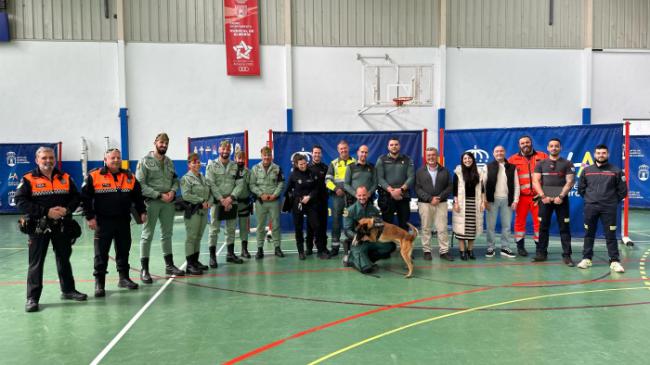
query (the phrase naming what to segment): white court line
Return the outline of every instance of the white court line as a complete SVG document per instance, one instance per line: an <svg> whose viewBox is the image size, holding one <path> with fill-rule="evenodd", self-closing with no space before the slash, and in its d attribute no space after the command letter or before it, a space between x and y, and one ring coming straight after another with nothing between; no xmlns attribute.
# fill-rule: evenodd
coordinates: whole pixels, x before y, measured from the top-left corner
<svg viewBox="0 0 650 365"><path fill-rule="evenodd" d="M26 250L29 248L27 247L4 247L0 248L0 250Z"/></svg>
<svg viewBox="0 0 650 365"><path fill-rule="evenodd" d="M108 353L130 329L135 323L172 282L176 276L171 276L159 290L150 299L134 316L125 326L109 343L96 357L89 365L94 365L99 364ZM182 271L186 266L188 262L184 262L181 266ZM220 247L219 252L225 247L225 244Z"/></svg>

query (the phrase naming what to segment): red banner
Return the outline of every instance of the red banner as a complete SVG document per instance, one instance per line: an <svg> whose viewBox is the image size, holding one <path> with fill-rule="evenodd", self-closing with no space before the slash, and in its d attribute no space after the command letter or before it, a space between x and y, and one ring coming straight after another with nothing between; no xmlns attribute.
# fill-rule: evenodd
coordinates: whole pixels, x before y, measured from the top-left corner
<svg viewBox="0 0 650 365"><path fill-rule="evenodd" d="M233 76L260 76L259 47L258 4L258 0L224 0L225 34L225 39L227 62L227 74Z"/></svg>

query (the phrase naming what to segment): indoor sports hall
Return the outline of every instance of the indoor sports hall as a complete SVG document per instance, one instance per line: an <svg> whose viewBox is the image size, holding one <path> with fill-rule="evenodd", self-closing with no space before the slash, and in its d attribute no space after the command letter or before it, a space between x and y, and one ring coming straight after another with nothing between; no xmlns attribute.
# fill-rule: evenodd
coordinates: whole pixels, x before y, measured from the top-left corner
<svg viewBox="0 0 650 365"><path fill-rule="evenodd" d="M650 57L650 0L0 0L0 364L647 364L650 332Z"/></svg>

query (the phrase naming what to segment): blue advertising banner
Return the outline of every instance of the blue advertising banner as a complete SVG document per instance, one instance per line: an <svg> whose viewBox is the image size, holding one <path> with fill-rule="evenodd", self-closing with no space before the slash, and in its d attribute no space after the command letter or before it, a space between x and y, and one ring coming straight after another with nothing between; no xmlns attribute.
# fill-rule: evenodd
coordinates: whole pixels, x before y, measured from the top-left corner
<svg viewBox="0 0 650 365"><path fill-rule="evenodd" d="M359 146L367 145L369 149L368 160L375 164L379 156L387 153L388 140L392 137L397 137L400 141L401 153L409 156L414 162L416 169L423 164L422 131L396 131L380 132L375 131L371 132L273 132L274 162L281 167L286 179L291 171L291 158L296 153L305 154L310 162L312 145L319 145L323 147L323 161L327 164L338 157L337 146L340 139L348 142L351 156L356 158L356 152ZM294 229L289 214L282 214L282 229ZM410 220L416 225L415 219ZM418 218L416 214L411 218Z"/></svg>
<svg viewBox="0 0 650 365"><path fill-rule="evenodd" d="M229 140L232 146L231 153L231 159L234 159L234 154L238 151L242 150L245 151L248 157L248 147L246 144L246 132L241 133L227 134L222 135L191 138L188 139L188 143L189 151L196 153L200 156L201 166L201 172L205 174L205 169L209 162L218 158L218 149L222 140ZM186 172L184 171L177 171L177 175L181 176Z"/></svg>
<svg viewBox="0 0 650 365"><path fill-rule="evenodd" d="M629 195L630 207L641 208L650 208L650 183L649 179L650 175L650 136L631 136L630 139L630 184Z"/></svg>
<svg viewBox="0 0 650 365"><path fill-rule="evenodd" d="M546 148L548 140L552 138L559 138L562 143L562 149L561 156L574 163L577 175L576 184L570 193L571 221L571 232L574 237L580 237L584 236L583 219L583 199L577 195L577 182L581 175L583 168L594 163L593 156L594 147L601 143L608 146L610 153L610 162L622 168L623 145L624 141L622 124L554 127L462 130L445 130L444 149L445 164L452 171L460 162L460 156L466 151L473 153L480 168L493 160L492 150L497 144L505 147L507 157L519 152L518 141L521 136L528 135L533 138L533 146L536 150L547 152ZM554 217L551 229L552 234L558 234L556 221ZM529 217L527 228L528 233L533 233L532 224ZM619 235L621 226L620 221L617 226Z"/></svg>
<svg viewBox="0 0 650 365"><path fill-rule="evenodd" d="M42 146L54 148L56 152L56 156L58 156L58 144L54 143L35 143L31 144L0 144L0 156L4 157L4 161L0 162L0 213L18 213L14 199L15 195L15 191L21 180L23 175L36 167L35 160L35 153L38 148Z"/></svg>

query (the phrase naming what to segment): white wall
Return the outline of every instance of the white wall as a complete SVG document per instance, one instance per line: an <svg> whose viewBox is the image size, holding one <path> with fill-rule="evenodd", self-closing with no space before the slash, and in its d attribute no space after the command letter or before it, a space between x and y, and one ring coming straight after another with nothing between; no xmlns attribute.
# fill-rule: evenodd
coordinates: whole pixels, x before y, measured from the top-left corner
<svg viewBox="0 0 650 365"><path fill-rule="evenodd" d="M127 89L130 118L130 150L132 159L137 159L149 150L156 132L166 131L172 139L169 154L174 159L185 159L187 137L209 135L250 130L251 158L257 158L259 149L266 141L268 129L285 130L284 47L266 46L262 48L262 77L230 77L226 75L224 45L131 43L126 46ZM86 136L90 143L90 160L101 160L105 135L109 136L116 147L120 145L117 87L116 44L83 42L17 42L0 45L0 142L64 141L64 160L78 160L81 135ZM581 120L581 50L541 50L461 49L447 49L447 127L451 129L513 126L579 124ZM430 129L429 144L436 145L437 108L404 108L388 117L384 115L361 117L357 115L361 97L361 65L355 55L389 55L397 63L436 63L435 83L440 80L438 48L320 48L294 47L294 131L336 130L361 130ZM618 121L625 117L650 118L650 54L594 54L593 113L595 123ZM440 96L434 92L435 104Z"/></svg>
<svg viewBox="0 0 650 365"><path fill-rule="evenodd" d="M437 145L437 109L431 107L403 108L389 116L383 115L369 115L359 116L357 112L360 108L362 96L361 77L362 63L357 60L357 53L366 56L382 56L387 53L396 64L425 63L439 65L439 53L437 48L335 48L295 47L293 60L294 70L294 131L313 131L414 130L429 129L428 145ZM438 88L439 76L437 66L434 78L434 90ZM434 99L439 99L434 91Z"/></svg>
<svg viewBox="0 0 650 365"><path fill-rule="evenodd" d="M564 125L581 123L581 63L582 51L578 50L495 49L486 49L448 48L447 53L447 102L446 127L450 129L483 128L491 128L533 125Z"/></svg>
<svg viewBox="0 0 650 365"><path fill-rule="evenodd" d="M111 43L66 42L12 42L0 45L0 143L29 142L63 142L63 160L79 160L81 135L89 138L89 159L102 160L105 136L116 136L119 146L119 122L118 115L116 45Z"/></svg>
<svg viewBox="0 0 650 365"><path fill-rule="evenodd" d="M185 159L187 154L186 138L240 132L248 128L251 157L259 156L259 149L265 144L268 129L286 130L284 93L284 47L270 46L261 48L261 77L231 77L226 75L225 49L223 45L131 43L126 46L127 95L130 119L130 153L132 159L138 159L151 149L155 135L162 130L170 135L169 156L174 159Z"/></svg>
<svg viewBox="0 0 650 365"><path fill-rule="evenodd" d="M613 53L595 52L593 62L593 102L592 119L594 123L620 123L625 118L635 118L650 119L650 53ZM646 127L643 132L650 135L650 128Z"/></svg>

